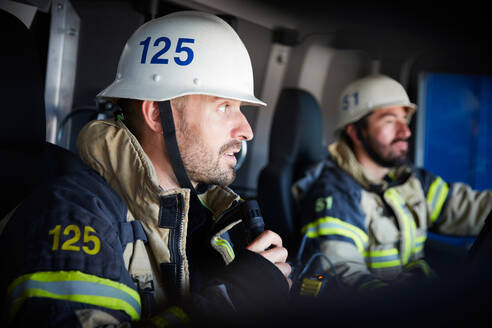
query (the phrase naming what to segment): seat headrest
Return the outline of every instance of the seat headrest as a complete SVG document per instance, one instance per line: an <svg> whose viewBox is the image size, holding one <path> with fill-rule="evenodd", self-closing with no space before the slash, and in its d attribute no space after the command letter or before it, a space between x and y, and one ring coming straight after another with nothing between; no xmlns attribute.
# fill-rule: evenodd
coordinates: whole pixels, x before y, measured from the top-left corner
<svg viewBox="0 0 492 328"><path fill-rule="evenodd" d="M40 148L44 146L46 131L46 123L44 101L44 82L42 78L41 68L37 44L30 31L18 18L4 10L0 10L0 34L4 47L0 53L0 97L2 101L2 117L0 129L0 147L5 148L16 148L21 147Z"/></svg>
<svg viewBox="0 0 492 328"><path fill-rule="evenodd" d="M320 107L315 98L307 91L299 89L288 88L281 91L272 122L270 137L269 162L280 161L285 161L292 164L301 163L313 163L323 159L327 151L323 144L322 115Z"/></svg>

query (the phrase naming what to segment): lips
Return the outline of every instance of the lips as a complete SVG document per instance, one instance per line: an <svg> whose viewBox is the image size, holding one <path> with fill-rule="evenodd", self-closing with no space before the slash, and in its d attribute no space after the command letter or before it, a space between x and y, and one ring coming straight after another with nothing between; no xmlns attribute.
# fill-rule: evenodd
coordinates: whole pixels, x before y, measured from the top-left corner
<svg viewBox="0 0 492 328"><path fill-rule="evenodd" d="M229 160L235 164L237 161L235 155L236 153L240 152L242 144L242 143L236 140L234 140L222 146L219 152L221 154L227 159Z"/></svg>
<svg viewBox="0 0 492 328"><path fill-rule="evenodd" d="M229 155L233 156L237 153L240 152L241 149L239 148L240 149L235 149L229 150L224 154Z"/></svg>
<svg viewBox="0 0 492 328"><path fill-rule="evenodd" d="M234 150L229 150L223 153L225 156L229 157L233 157L235 160L235 154L239 152L241 150L239 149L232 149Z"/></svg>
<svg viewBox="0 0 492 328"><path fill-rule="evenodd" d="M236 164L237 160L235 156L235 154L239 152L240 150L240 148L235 148L233 149L228 149L227 151L223 152L224 157L234 165Z"/></svg>

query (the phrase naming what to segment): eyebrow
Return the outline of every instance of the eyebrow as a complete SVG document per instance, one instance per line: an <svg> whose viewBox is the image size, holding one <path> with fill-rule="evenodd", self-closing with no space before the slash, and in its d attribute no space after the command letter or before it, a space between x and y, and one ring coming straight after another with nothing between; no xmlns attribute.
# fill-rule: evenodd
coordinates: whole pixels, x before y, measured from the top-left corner
<svg viewBox="0 0 492 328"><path fill-rule="evenodd" d="M222 98L220 97L214 96L215 99L214 100L215 103L221 103L229 101L230 100L226 98Z"/></svg>
<svg viewBox="0 0 492 328"><path fill-rule="evenodd" d="M393 113L389 112L386 113L380 114L378 118L383 118L388 116L392 116L394 117L398 116Z"/></svg>

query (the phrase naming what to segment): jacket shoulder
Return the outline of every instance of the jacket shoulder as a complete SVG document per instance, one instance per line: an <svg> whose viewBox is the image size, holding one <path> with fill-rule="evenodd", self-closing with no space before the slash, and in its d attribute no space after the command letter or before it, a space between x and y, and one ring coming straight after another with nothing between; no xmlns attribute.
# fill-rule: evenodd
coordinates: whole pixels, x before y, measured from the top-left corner
<svg viewBox="0 0 492 328"><path fill-rule="evenodd" d="M27 198L19 206L13 214L1 235L0 242L1 247L8 250L2 257L11 264L8 270L11 279L24 274L43 271L79 271L99 276L118 280L124 268L121 259L123 249L119 238L118 229L119 224L126 221L127 207L117 193L94 171L88 168L60 177L51 183L40 186Z"/></svg>
<svg viewBox="0 0 492 328"><path fill-rule="evenodd" d="M440 177L428 171L423 168L417 167L413 167L411 168L412 172L412 175L419 180L426 195L428 191L430 187L430 186Z"/></svg>
<svg viewBox="0 0 492 328"><path fill-rule="evenodd" d="M325 161L324 167L320 175L306 195L302 203L302 216L305 224L317 219L325 217L332 217L356 226L362 230L366 230L364 226L365 216L361 208L361 195L363 191L363 187L354 180L349 174L339 167L328 157Z"/></svg>

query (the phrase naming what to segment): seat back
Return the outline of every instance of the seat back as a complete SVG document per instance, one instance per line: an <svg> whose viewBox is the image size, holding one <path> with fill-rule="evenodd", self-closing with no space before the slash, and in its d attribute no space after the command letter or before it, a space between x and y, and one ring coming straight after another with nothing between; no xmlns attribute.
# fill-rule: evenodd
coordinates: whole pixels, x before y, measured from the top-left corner
<svg viewBox="0 0 492 328"><path fill-rule="evenodd" d="M50 181L56 177L76 169L84 167L77 155L59 146L46 142L46 124L44 98L44 83L39 56L39 51L30 30L16 17L4 10L0 10L0 34L2 40L8 40L8 48L0 52L0 97L2 101L2 116L0 132L0 179L3 191L3 195L0 201L0 218L2 218L15 207L38 185Z"/></svg>
<svg viewBox="0 0 492 328"><path fill-rule="evenodd" d="M326 157L328 149L323 145L322 116L320 107L317 101L309 92L300 89L288 88L281 91L274 115L270 132L269 156L267 165L261 170L258 180L258 199L267 228L279 233L285 245L291 254L296 250L300 240L300 229L299 218L291 192L291 186L297 179L301 178L309 167Z"/></svg>

